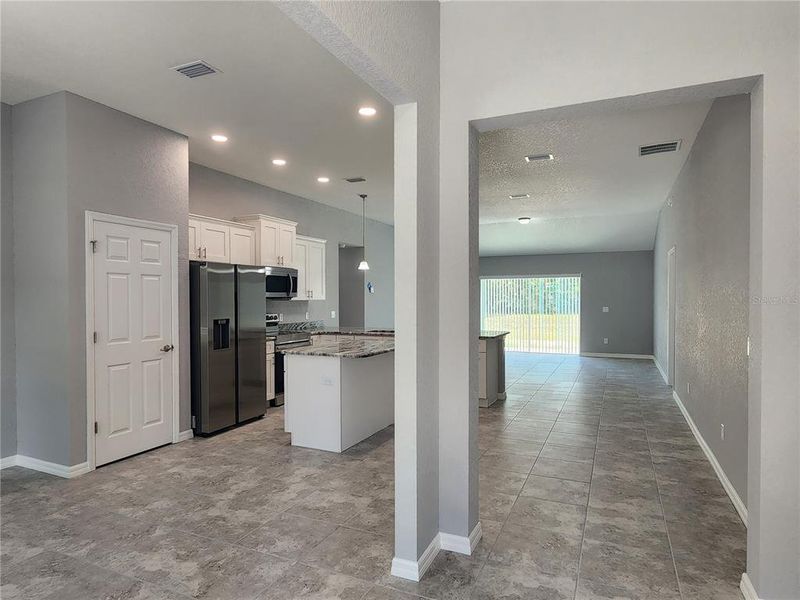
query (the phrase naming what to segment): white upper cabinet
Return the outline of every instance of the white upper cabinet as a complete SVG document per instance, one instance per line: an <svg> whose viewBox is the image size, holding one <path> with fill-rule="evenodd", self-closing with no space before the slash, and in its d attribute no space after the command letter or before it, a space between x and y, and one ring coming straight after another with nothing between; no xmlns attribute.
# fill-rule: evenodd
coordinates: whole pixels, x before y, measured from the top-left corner
<svg viewBox="0 0 800 600"><path fill-rule="evenodd" d="M211 222L201 221L201 236L203 248L203 259L214 262L230 263L230 230L229 225L216 222Z"/></svg>
<svg viewBox="0 0 800 600"><path fill-rule="evenodd" d="M255 252L255 237L253 228L246 225L198 215L190 215L188 228L189 248L189 258L216 262L236 264L254 264Z"/></svg>
<svg viewBox="0 0 800 600"><path fill-rule="evenodd" d="M236 221L252 226L255 232L256 263L268 266L284 266L291 267L296 266L294 256L296 232L297 223L264 215L247 215L241 217L237 217Z"/></svg>
<svg viewBox="0 0 800 600"><path fill-rule="evenodd" d="M296 235L294 258L298 269L298 293L296 299L301 300L324 300L326 296L325 290L326 280L326 241L324 240Z"/></svg>
<svg viewBox="0 0 800 600"><path fill-rule="evenodd" d="M237 225L230 225L230 262L234 264L252 265L256 264L255 257L255 236L253 228Z"/></svg>

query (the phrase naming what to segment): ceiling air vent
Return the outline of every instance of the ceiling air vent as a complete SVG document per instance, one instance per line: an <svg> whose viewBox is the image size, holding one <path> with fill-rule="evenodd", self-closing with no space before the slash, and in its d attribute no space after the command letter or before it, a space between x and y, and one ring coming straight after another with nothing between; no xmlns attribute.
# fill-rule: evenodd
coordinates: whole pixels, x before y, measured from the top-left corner
<svg viewBox="0 0 800 600"><path fill-rule="evenodd" d="M198 60L185 64L173 67L173 69L189 78L195 78L220 72L219 70L202 60Z"/></svg>
<svg viewBox="0 0 800 600"><path fill-rule="evenodd" d="M347 178L344 180L350 183L359 183L364 182L367 180L363 177L354 177L350 178Z"/></svg>
<svg viewBox="0 0 800 600"><path fill-rule="evenodd" d="M524 158L526 162L550 161L554 159L553 154L547 153L542 154L533 154L525 156Z"/></svg>
<svg viewBox="0 0 800 600"><path fill-rule="evenodd" d="M513 194L509 195L509 199L523 199L530 198L530 194L526 193L522 193L518 194Z"/></svg>
<svg viewBox="0 0 800 600"><path fill-rule="evenodd" d="M639 156L647 156L660 153L675 152L680 149L681 140L676 140L674 141L666 142L648 145L639 146Z"/></svg>

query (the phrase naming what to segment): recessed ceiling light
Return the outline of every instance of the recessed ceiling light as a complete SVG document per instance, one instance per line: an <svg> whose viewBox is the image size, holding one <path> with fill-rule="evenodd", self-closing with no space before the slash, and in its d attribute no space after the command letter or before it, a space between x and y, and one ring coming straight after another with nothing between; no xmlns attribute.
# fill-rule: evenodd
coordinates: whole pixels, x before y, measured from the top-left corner
<svg viewBox="0 0 800 600"><path fill-rule="evenodd" d="M278 158L272 160L272 164L276 166L285 166L288 162L284 159Z"/></svg>
<svg viewBox="0 0 800 600"><path fill-rule="evenodd" d="M377 111L374 107L364 106L366 107L360 107L358 111L359 115L369 117L376 115Z"/></svg>
<svg viewBox="0 0 800 600"><path fill-rule="evenodd" d="M214 134L210 137L213 141L222 143L228 141L228 137L224 135L220 134Z"/></svg>
<svg viewBox="0 0 800 600"><path fill-rule="evenodd" d="M530 198L530 194L526 193L521 193L523 194L515 194L509 195L509 199L519 199Z"/></svg>
<svg viewBox="0 0 800 600"><path fill-rule="evenodd" d="M327 177L324 176L316 178L318 179L316 180L321 183L327 183L331 180Z"/></svg>
<svg viewBox="0 0 800 600"><path fill-rule="evenodd" d="M526 162L545 161L549 161L554 159L554 155L548 153L546 154L536 154L528 155L524 157Z"/></svg>
<svg viewBox="0 0 800 600"><path fill-rule="evenodd" d="M529 217L519 217L518 219L519 223L525 225L530 223L531 222L531 218Z"/></svg>

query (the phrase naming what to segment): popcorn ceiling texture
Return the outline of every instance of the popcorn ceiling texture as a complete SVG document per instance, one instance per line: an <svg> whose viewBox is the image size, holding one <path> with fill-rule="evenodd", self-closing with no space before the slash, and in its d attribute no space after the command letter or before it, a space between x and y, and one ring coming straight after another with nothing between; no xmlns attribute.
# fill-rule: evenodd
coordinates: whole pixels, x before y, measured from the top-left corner
<svg viewBox="0 0 800 600"><path fill-rule="evenodd" d="M675 389L743 501L747 503L748 371L746 343L748 333L750 108L749 95L738 95L715 100L697 137L693 148L660 214L655 249L655 347L657 359L664 369L668 369L667 251L676 246L677 317L676 322ZM725 440L720 440L720 426L725 423Z"/></svg>

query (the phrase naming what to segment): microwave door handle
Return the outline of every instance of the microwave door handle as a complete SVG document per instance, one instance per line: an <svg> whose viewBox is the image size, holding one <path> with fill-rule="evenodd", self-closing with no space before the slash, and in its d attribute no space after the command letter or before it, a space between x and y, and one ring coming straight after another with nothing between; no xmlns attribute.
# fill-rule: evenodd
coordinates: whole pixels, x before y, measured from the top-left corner
<svg viewBox="0 0 800 600"><path fill-rule="evenodd" d="M293 283L292 278L290 274L287 274L287 275L289 282L289 296L291 297L293 293Z"/></svg>

